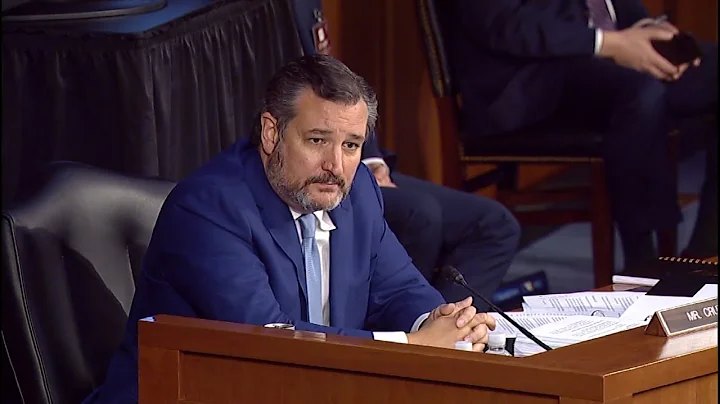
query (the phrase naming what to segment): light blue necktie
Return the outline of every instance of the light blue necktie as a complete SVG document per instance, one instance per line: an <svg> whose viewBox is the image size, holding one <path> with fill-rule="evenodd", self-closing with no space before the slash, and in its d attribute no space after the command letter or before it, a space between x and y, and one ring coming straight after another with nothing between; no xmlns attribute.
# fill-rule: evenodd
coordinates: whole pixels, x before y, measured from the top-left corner
<svg viewBox="0 0 720 404"><path fill-rule="evenodd" d="M312 214L307 214L299 217L302 237L302 249L306 274L306 278L309 322L323 326L322 309L322 296L321 265L318 247L316 241L315 235L316 225L316 217Z"/></svg>

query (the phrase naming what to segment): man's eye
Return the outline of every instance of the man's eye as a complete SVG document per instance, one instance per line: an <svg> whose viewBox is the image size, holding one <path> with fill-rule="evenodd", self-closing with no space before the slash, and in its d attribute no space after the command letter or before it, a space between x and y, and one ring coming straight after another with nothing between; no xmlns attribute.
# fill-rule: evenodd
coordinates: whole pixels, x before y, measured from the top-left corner
<svg viewBox="0 0 720 404"><path fill-rule="evenodd" d="M324 141L324 139L320 138L311 138L309 139L310 143L318 145L323 143Z"/></svg>
<svg viewBox="0 0 720 404"><path fill-rule="evenodd" d="M359 148L360 146L359 144L351 142L346 142L345 145L346 148L353 150Z"/></svg>

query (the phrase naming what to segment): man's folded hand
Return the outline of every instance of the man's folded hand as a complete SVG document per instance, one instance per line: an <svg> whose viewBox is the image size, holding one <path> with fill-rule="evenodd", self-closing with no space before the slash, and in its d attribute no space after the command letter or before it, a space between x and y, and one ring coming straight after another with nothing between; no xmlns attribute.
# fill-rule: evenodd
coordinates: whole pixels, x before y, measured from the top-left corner
<svg viewBox="0 0 720 404"><path fill-rule="evenodd" d="M462 301L440 305L432 311L418 332L408 334L408 342L413 344L426 345L450 348L454 348L455 342L465 340L473 343L473 350L479 352L484 349L488 336L488 330L494 330L496 325L493 317L483 313L477 313L475 308L472 304L472 297L468 297Z"/></svg>

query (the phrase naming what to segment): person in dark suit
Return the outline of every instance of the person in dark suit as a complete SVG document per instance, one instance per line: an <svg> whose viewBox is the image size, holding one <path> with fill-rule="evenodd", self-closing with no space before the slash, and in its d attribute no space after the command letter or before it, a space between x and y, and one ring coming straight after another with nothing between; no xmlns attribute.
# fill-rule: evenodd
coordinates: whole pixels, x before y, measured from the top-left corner
<svg viewBox="0 0 720 404"><path fill-rule="evenodd" d="M385 207L384 216L390 228L397 236L416 266L430 283L438 289L447 301L458 301L466 294L464 289L438 275L437 268L446 265L453 265L463 273L469 285L484 296L491 298L505 276L517 251L521 230L517 221L509 210L501 204L491 199L441 186L397 172L391 172L396 159L394 154L378 147L377 136L373 133L363 146L362 161L371 168L380 186ZM319 52L317 28L328 29L323 25L322 6L320 0L294 0L294 9L303 51L308 54ZM477 310L487 310L487 305L481 301L475 301ZM322 37L330 39L326 32Z"/></svg>
<svg viewBox="0 0 720 404"><path fill-rule="evenodd" d="M442 186L397 172L390 173L394 159L385 159L388 153L382 153L377 144L377 136L365 143L363 150L363 162L372 170L381 190L385 206L384 216L388 224L426 279L441 292L447 301L455 301L461 299L465 291L438 274L436 268L446 265L453 265L463 273L469 285L484 296L491 298L505 276L515 255L521 232L520 226L510 211L497 201L484 197ZM477 300L474 305L480 310L487 310L487 304Z"/></svg>
<svg viewBox="0 0 720 404"><path fill-rule="evenodd" d="M281 69L270 82L256 131L249 140L240 140L175 186L162 208L142 265L123 343L111 363L105 383L85 402L90 403L122 403L137 402L137 321L158 314L166 314L259 325L274 323L293 324L296 329L450 348L459 340L471 341L475 351L481 351L494 324L492 317L475 311L470 298L448 305L420 274L384 220L382 196L369 169L361 163L361 149L367 135L372 131L377 113L377 100L366 82L341 63L326 55L305 56Z"/></svg>
<svg viewBox="0 0 720 404"><path fill-rule="evenodd" d="M667 135L671 118L715 112L717 101L717 45L704 45L702 59L677 67L656 52L650 41L671 40L678 30L672 24L651 19L641 0L553 0L535 1L513 0L455 0L452 26L449 31L453 70L463 102L463 127L476 136L498 134L551 121L591 125L605 131L604 150L612 211L622 242L626 267L639 264L656 256L653 240L654 231L676 226L681 217L668 151ZM693 255L717 255L717 161L710 156L696 232L685 253Z"/></svg>

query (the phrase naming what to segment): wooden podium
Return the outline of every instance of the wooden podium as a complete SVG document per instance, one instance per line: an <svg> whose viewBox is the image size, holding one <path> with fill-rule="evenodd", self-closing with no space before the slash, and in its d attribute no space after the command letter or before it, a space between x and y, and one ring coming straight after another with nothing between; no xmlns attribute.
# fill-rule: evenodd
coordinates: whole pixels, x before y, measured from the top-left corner
<svg viewBox="0 0 720 404"><path fill-rule="evenodd" d="M293 331L161 315L139 323L139 384L140 404L189 403L199 404L242 403L256 404L304 403L361 404L392 403L475 403L501 404L550 403L573 404L609 403L617 404L646 403L710 404L718 402L718 369L717 328L666 339L643 334L643 329L639 328L525 358L518 358L384 342L316 333Z"/></svg>

